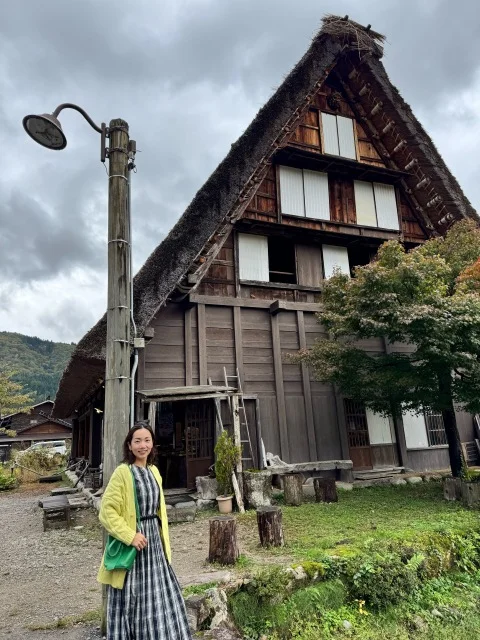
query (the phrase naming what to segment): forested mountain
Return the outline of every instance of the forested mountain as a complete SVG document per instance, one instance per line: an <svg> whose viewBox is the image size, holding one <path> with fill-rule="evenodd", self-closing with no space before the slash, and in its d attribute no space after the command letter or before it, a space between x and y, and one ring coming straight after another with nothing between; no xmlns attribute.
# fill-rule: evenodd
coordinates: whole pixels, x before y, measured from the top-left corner
<svg viewBox="0 0 480 640"><path fill-rule="evenodd" d="M35 403L43 401L49 396L53 400L56 393L60 378L74 348L75 344L59 343L10 332L0 332L0 369L5 370L16 371L14 379L24 386L25 391L32 392Z"/></svg>

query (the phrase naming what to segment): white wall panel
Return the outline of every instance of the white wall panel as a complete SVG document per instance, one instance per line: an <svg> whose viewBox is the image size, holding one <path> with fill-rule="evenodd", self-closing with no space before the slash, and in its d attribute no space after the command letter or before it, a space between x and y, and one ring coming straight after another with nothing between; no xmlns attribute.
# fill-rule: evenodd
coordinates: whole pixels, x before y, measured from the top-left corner
<svg viewBox="0 0 480 640"><path fill-rule="evenodd" d="M239 264L239 273L240 279L267 282L269 281L268 244L268 238L264 236L249 234L238 234Z"/></svg>
<svg viewBox="0 0 480 640"><path fill-rule="evenodd" d="M356 160L356 150L354 132L353 119L341 116L337 116L337 123L339 147L339 154L340 156Z"/></svg>
<svg viewBox="0 0 480 640"><path fill-rule="evenodd" d="M330 220L330 206L329 197L328 174L309 170L304 170L304 186L305 208L306 216L324 220Z"/></svg>
<svg viewBox="0 0 480 640"><path fill-rule="evenodd" d="M390 444L394 442L393 431L393 427L389 418L373 412L373 411L367 408L366 413L370 443L371 445L381 444Z"/></svg>
<svg viewBox="0 0 480 640"><path fill-rule="evenodd" d="M381 228L399 230L399 222L397 206L394 187L392 185L377 183L373 184L374 189L378 226Z"/></svg>
<svg viewBox="0 0 480 640"><path fill-rule="evenodd" d="M407 449L422 448L428 448L428 442L425 421L423 414L416 414L412 412L403 412L403 422L405 434Z"/></svg>
<svg viewBox="0 0 480 640"><path fill-rule="evenodd" d="M335 268L339 268L341 272L350 275L350 269L349 265L348 252L346 247L342 247L330 245L322 245L324 269L324 277L328 278L332 276Z"/></svg>
<svg viewBox="0 0 480 640"><path fill-rule="evenodd" d="M337 128L337 116L321 112L321 117L324 147L323 152L327 154L339 155L339 148Z"/></svg>
<svg viewBox="0 0 480 640"><path fill-rule="evenodd" d="M377 226L377 221L374 196L372 183L360 181L354 181L355 202L356 212L356 221L358 225L369 226Z"/></svg>
<svg viewBox="0 0 480 640"><path fill-rule="evenodd" d="M305 216L304 194L303 185L303 174L301 169L283 166L280 166L280 193L282 213L289 215L301 216Z"/></svg>

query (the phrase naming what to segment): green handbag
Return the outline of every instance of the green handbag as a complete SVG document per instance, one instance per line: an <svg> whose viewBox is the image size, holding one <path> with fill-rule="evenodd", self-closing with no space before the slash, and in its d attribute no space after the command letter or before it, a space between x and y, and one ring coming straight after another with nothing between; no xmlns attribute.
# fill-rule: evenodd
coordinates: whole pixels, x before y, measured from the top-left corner
<svg viewBox="0 0 480 640"><path fill-rule="evenodd" d="M108 535L104 557L104 565L107 570L131 570L136 557L137 550L134 546L128 545L119 540L112 535ZM137 531L139 528L139 519L140 517L135 480L131 466L130 471L132 475L136 513Z"/></svg>

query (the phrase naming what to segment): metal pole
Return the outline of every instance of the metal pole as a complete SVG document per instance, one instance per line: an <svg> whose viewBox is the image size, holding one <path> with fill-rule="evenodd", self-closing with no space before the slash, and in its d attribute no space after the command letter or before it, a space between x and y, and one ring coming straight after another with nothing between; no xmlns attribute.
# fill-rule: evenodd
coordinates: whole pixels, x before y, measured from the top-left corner
<svg viewBox="0 0 480 640"><path fill-rule="evenodd" d="M109 129L110 142L109 149L108 244L107 340L106 349L105 404L103 450L103 485L106 486L112 474L122 457L122 444L129 427L130 373L130 306L131 302L129 269L130 259L130 231L128 203L128 145L129 141L128 124L120 119L115 119L110 122Z"/></svg>

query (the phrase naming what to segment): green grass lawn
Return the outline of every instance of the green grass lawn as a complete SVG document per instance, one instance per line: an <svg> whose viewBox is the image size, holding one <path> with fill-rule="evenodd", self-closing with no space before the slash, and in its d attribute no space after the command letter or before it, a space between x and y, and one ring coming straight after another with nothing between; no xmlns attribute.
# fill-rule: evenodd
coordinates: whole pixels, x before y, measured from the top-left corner
<svg viewBox="0 0 480 640"><path fill-rule="evenodd" d="M348 555L369 543L396 541L413 541L420 536L442 530L466 531L480 527L480 512L468 511L456 502L446 502L443 498L443 487L439 481L416 485L396 486L381 486L349 491L339 491L339 503L326 504L309 501L298 507L282 506L283 520L286 548L277 550L259 550L256 532L256 516L254 510L238 517L239 524L253 533L248 539L248 548L264 555L283 555L287 552L297 561L315 561L327 554Z"/></svg>

